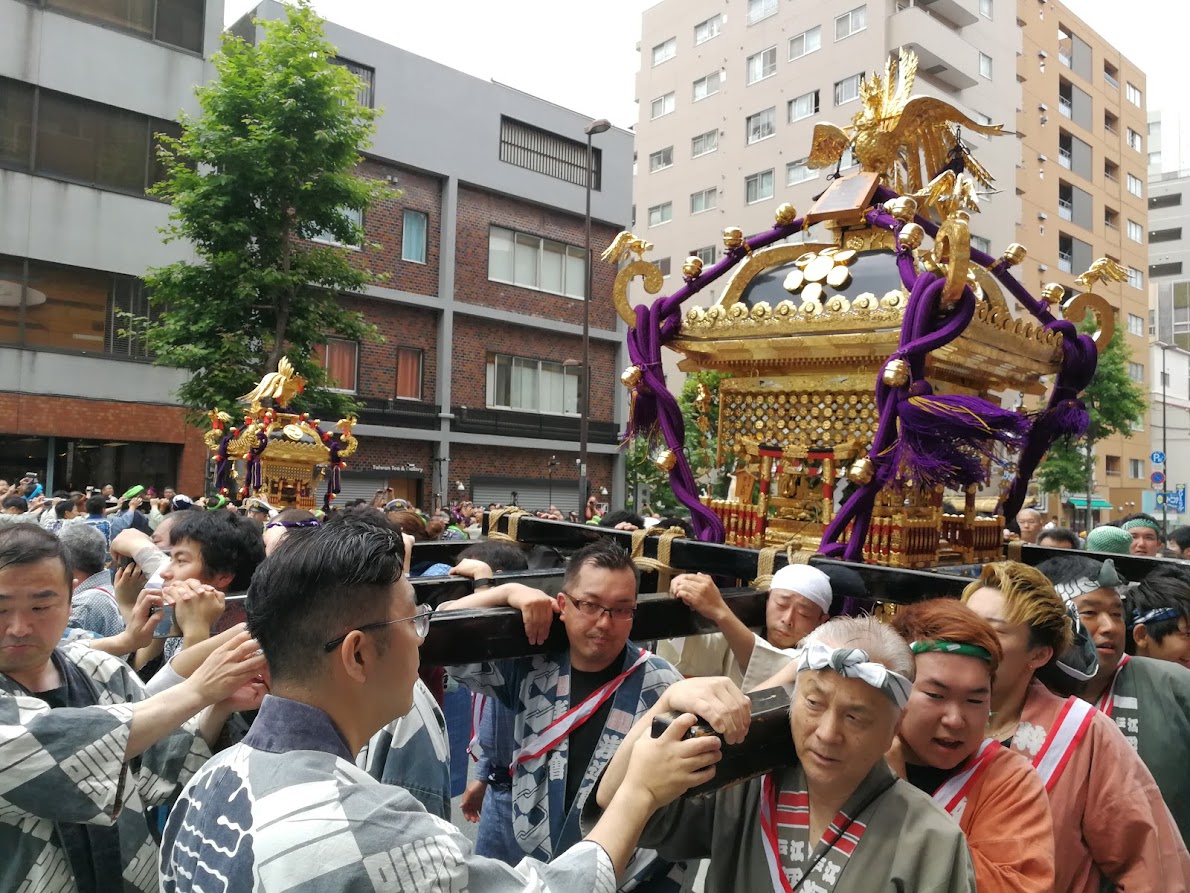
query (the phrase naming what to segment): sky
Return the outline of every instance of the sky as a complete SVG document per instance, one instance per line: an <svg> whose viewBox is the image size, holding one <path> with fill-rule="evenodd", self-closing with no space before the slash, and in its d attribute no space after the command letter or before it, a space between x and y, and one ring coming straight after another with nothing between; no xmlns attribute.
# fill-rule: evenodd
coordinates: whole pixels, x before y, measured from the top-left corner
<svg viewBox="0 0 1190 893"><path fill-rule="evenodd" d="M639 37L641 12L656 0L439 0L314 0L314 7L324 18L481 78L498 81L589 116L604 117L621 128L636 124L635 77L640 61L635 47ZM1179 65L1186 53L1184 36L1190 17L1184 0L1132 0L1129 14L1118 0L1065 0L1068 7L1148 74L1148 108L1167 109L1182 117L1190 138L1190 92L1182 88L1185 78ZM252 0L225 0L225 21L229 24L256 5ZM996 0L996 6L1015 6L1015 0ZM1181 166L1190 167L1190 151ZM783 0L804 4L811 0Z"/></svg>

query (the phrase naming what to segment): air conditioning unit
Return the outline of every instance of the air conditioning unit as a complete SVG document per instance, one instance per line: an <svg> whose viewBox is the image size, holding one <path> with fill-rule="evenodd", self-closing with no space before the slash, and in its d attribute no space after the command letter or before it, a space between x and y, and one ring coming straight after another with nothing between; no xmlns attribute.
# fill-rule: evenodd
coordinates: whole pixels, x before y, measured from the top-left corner
<svg viewBox="0 0 1190 893"><path fill-rule="evenodd" d="M1044 103L1040 103L1038 107L1039 111L1045 112L1048 111L1048 105L1043 102Z"/></svg>
<svg viewBox="0 0 1190 893"><path fill-rule="evenodd" d="M1037 160L1042 163L1046 162L1048 160L1047 156L1043 154L1039 154Z"/></svg>
<svg viewBox="0 0 1190 893"><path fill-rule="evenodd" d="M1038 57L1043 60L1048 58L1047 52L1043 50L1039 50Z"/></svg>
<svg viewBox="0 0 1190 893"><path fill-rule="evenodd" d="M1038 220L1043 221L1048 220L1048 215L1044 212L1038 212Z"/></svg>
<svg viewBox="0 0 1190 893"><path fill-rule="evenodd" d="M1038 272L1043 273L1048 272L1048 266L1043 264L1038 264Z"/></svg>

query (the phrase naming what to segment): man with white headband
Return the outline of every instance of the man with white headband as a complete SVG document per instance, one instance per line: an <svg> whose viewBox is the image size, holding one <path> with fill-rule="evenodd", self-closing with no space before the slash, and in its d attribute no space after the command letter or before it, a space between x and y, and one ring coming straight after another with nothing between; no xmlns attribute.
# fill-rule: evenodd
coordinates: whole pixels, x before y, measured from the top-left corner
<svg viewBox="0 0 1190 893"><path fill-rule="evenodd" d="M964 590L963 601L994 628L1003 653L993 685L988 735L1032 761L1049 795L1055 838L1055 890L1064 893L1098 893L1103 888L1130 891L1187 891L1190 857L1150 772L1108 718L1077 697L1060 698L1045 688L1039 677L1067 653L1074 637L1070 615L1052 583L1039 570L1015 561L985 564L980 576Z"/></svg>
<svg viewBox="0 0 1190 893"><path fill-rule="evenodd" d="M1050 559L1037 568L1050 579L1059 595L1076 606L1081 621L1095 644L1099 660L1099 670L1080 695L1116 724L1152 774L1165 802L1173 814L1184 842L1190 829L1190 775L1186 768L1190 750L1190 671L1172 662L1125 654L1127 608L1121 596L1126 584L1116 572L1112 561L1100 562L1086 557L1074 556Z"/></svg>
<svg viewBox="0 0 1190 893"><path fill-rule="evenodd" d="M659 643L658 653L686 676L724 675L741 685L745 677L765 679L785 665L789 659L782 651L793 647L829 618L833 598L830 578L820 570L805 564L789 564L774 573L768 595L764 628L758 635L749 629L727 606L712 578L705 574L680 574L671 581L670 594L719 626L721 634L694 636ZM750 668L754 655L762 655L757 667Z"/></svg>
<svg viewBox="0 0 1190 893"><path fill-rule="evenodd" d="M892 773L883 757L893 740L912 686L914 660L904 639L872 617L834 619L817 628L805 639L799 657L783 671L780 682L797 683L789 715L797 760L794 766L720 790L712 796L679 800L660 810L647 825L641 842L674 859L710 858L706 892L759 891L818 893L866 890L894 890L957 893L976 890L971 858L959 826L926 795ZM736 693L726 680L689 680L669 690L635 726L616 753L584 815L584 823L609 802L621 784L633 748L658 713L668 710L697 712L725 736L732 731Z"/></svg>

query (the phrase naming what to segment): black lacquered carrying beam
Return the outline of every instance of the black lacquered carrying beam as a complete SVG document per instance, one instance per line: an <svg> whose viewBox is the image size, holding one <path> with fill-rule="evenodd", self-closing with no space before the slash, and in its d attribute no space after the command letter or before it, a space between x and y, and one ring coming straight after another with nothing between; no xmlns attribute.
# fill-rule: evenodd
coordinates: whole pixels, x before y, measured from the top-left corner
<svg viewBox="0 0 1190 893"><path fill-rule="evenodd" d="M473 581L468 577L443 575L439 576L410 578L417 604L425 603L436 606L445 601L458 599L471 594L474 590ZM516 582L545 591L550 594L556 593L565 573L560 569L545 570L498 573L493 579L493 585Z"/></svg>
<svg viewBox="0 0 1190 893"><path fill-rule="evenodd" d="M1113 560L1116 568L1129 582L1138 582L1157 568L1181 563L1172 559L1091 551L1080 551L1072 553L1099 561ZM1005 546L1004 554L1006 558L1020 561L1031 566L1036 566L1051 558L1069 556L1073 550L1018 543L1010 543Z"/></svg>

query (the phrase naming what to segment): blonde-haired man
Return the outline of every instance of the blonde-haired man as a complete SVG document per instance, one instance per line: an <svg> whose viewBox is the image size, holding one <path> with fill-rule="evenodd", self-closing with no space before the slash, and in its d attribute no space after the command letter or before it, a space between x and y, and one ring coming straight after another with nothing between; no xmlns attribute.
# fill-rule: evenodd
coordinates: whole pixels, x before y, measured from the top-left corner
<svg viewBox="0 0 1190 893"><path fill-rule="evenodd" d="M890 628L871 618L838 618L820 626L805 639L797 660L785 669L778 681L797 684L789 716L797 759L793 767L720 790L715 796L677 801L653 816L641 839L667 857L680 860L710 858L706 891L774 890L778 893L891 889L953 893L976 890L970 854L960 828L928 796L894 775L883 759L893 739L912 685L914 663L908 645ZM585 822L607 804L623 782L632 750L658 713L673 710L699 713L731 742L739 737L738 710L745 699L727 678L688 679L671 687L636 725L618 749L584 815Z"/></svg>
<svg viewBox="0 0 1190 893"><path fill-rule="evenodd" d="M1055 696L1034 678L1037 672L1054 664L1073 642L1072 623L1062 600L1048 579L1034 568L1008 561L989 564L964 592L963 601L992 625L1004 651L992 692L992 716L987 734L1030 758L1049 794L1054 822L1057 891L1096 893L1105 882L1125 890L1185 891L1190 880L1190 857L1149 771L1111 721L1083 700Z"/></svg>

